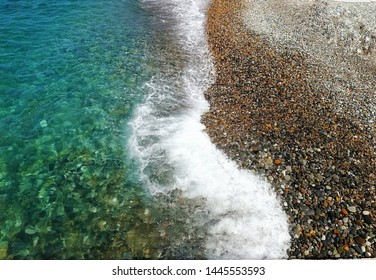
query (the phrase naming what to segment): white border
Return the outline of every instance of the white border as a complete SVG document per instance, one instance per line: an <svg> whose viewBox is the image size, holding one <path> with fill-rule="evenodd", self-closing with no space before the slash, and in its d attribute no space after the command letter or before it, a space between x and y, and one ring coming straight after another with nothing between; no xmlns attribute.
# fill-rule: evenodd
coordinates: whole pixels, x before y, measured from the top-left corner
<svg viewBox="0 0 376 280"><path fill-rule="evenodd" d="M185 279L189 280L222 279L279 279L299 280L306 279L369 279L374 273L374 269L376 265L376 260L370 259L364 259L362 260L274 260L263 261L259 260L251 261L154 261L0 261L0 279L36 279L41 280L62 279L66 280L83 279L96 280L119 279ZM202 271L195 276L112 276L113 269L118 267L124 268L135 267L139 269L149 269L154 267L162 269L168 266L172 269L196 269L197 272ZM206 267L257 267L265 267L265 275L242 276L206 275Z"/></svg>

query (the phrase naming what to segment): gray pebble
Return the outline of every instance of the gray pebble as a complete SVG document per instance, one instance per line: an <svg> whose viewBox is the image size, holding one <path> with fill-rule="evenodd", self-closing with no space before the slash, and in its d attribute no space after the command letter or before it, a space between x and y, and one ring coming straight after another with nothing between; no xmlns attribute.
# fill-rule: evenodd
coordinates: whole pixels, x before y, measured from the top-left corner
<svg viewBox="0 0 376 280"><path fill-rule="evenodd" d="M348 206L347 208L351 213L355 213L356 211L356 207L354 206Z"/></svg>

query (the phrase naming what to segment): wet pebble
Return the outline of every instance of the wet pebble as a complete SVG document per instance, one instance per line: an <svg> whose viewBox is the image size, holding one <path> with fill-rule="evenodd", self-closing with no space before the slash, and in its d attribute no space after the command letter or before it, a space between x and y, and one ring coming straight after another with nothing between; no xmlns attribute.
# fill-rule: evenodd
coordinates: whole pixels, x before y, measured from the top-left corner
<svg viewBox="0 0 376 280"><path fill-rule="evenodd" d="M354 206L348 206L347 208L349 212L354 213L356 212L356 207Z"/></svg>

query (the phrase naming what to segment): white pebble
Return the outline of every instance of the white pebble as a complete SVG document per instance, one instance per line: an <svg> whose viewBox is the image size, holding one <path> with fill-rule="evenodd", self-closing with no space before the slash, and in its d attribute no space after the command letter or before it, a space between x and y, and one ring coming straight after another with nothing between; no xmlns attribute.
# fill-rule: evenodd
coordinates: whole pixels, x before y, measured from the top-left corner
<svg viewBox="0 0 376 280"><path fill-rule="evenodd" d="M350 212L355 213L356 211L356 207L354 206L348 206L347 208Z"/></svg>
<svg viewBox="0 0 376 280"><path fill-rule="evenodd" d="M46 120L43 120L39 123L42 128L44 128L48 126L48 124Z"/></svg>

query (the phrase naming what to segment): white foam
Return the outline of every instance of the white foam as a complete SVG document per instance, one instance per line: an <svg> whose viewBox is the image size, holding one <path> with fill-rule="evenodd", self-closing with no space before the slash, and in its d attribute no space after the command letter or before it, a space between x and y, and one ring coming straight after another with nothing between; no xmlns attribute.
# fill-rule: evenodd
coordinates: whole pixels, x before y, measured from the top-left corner
<svg viewBox="0 0 376 280"><path fill-rule="evenodd" d="M134 157L138 160L141 172L140 176L153 192L167 192L176 188L183 190L184 195L189 198L204 197L209 215L209 234L206 245L208 259L271 259L286 258L290 239L287 218L276 196L267 182L254 174L240 169L212 144L200 121L201 116L208 108L208 104L205 100L203 94L213 80L213 66L206 43L204 23L208 0L198 0L182 1L166 0L158 2L169 6L173 16L177 18L175 32L188 55L188 61L182 74L173 77L178 81L172 81L165 75L156 76L147 85L150 94L144 103L140 105L131 124L134 133L129 142ZM155 179L155 175L167 174L164 180ZM154 0L143 0L150 4ZM182 103L180 108L174 105Z"/></svg>
<svg viewBox="0 0 376 280"><path fill-rule="evenodd" d="M209 230L211 236L207 243L208 254L209 258L244 259L285 258L289 240L287 218L270 187L264 180L249 172L239 169L233 162L228 160L210 141L209 137L203 131L203 127L199 122L199 116L194 113L181 119L181 125L182 129L178 131L167 141L167 145L171 162L177 167L176 171L179 185L189 186L185 193L191 197L202 196L207 198L207 206L210 210L212 216L217 222Z"/></svg>

